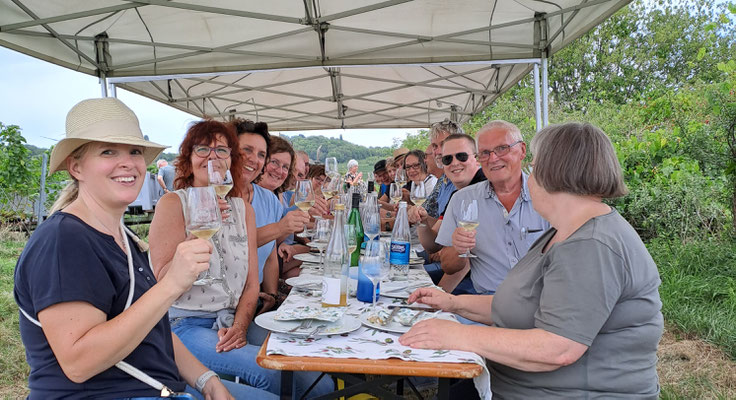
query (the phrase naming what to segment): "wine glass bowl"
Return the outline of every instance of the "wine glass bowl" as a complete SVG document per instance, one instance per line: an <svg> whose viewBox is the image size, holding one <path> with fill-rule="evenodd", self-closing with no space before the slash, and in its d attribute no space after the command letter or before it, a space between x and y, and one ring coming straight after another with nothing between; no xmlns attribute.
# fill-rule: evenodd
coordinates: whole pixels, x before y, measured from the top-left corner
<svg viewBox="0 0 736 400"><path fill-rule="evenodd" d="M296 185L294 195L294 203L301 211L306 212L314 205L315 201L315 197L312 186L311 180L299 180ZM298 236L301 237L308 237L307 227L305 224L303 230Z"/></svg>
<svg viewBox="0 0 736 400"><path fill-rule="evenodd" d="M478 219L478 211L477 200L473 199L468 200L463 200L461 203L461 212L458 224L459 226L467 231L474 231L479 224ZM477 256L471 253L469 248L464 253L459 255L460 257L469 258L476 258Z"/></svg>
<svg viewBox="0 0 736 400"><path fill-rule="evenodd" d="M221 228L222 222L216 193L212 186L204 187L191 187L187 189L187 199L185 207L185 212L186 230L193 235L201 239L208 240ZM193 285L207 285L222 280L212 276L208 268L200 278L195 281Z"/></svg>
<svg viewBox="0 0 736 400"><path fill-rule="evenodd" d="M392 203L397 204L401 200L402 196L402 191L401 187L398 183L394 182L390 185L389 195L392 202Z"/></svg>

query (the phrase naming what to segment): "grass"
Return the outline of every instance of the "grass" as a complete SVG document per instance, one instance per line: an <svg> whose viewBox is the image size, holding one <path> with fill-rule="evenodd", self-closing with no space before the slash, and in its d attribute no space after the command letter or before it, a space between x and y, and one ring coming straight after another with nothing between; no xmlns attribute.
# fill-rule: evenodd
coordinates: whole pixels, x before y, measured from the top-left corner
<svg viewBox="0 0 736 400"><path fill-rule="evenodd" d="M659 268L662 281L660 292L663 304L663 312L667 326L658 351L659 360L658 369L662 390L660 398L668 400L693 399L736 399L736 241L703 240L684 244L670 241L654 241L647 246ZM29 370L18 331L18 312L13 297L13 273L16 261L25 243L25 239L0 230L0 398L24 398L28 392L26 387ZM147 225L137 225L132 229L146 237Z"/></svg>
<svg viewBox="0 0 736 400"><path fill-rule="evenodd" d="M700 338L721 348L732 360L736 360L736 240L704 240L685 244L669 241L653 241L648 247L659 268L662 281L660 292L663 305L662 310L665 320L683 334Z"/></svg>

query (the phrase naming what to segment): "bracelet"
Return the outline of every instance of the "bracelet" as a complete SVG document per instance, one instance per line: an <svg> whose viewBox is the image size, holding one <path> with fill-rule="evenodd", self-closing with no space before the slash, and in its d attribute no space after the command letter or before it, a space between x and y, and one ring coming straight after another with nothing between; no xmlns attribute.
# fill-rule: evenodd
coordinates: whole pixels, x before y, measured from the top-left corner
<svg viewBox="0 0 736 400"><path fill-rule="evenodd" d="M209 379L213 377L217 377L219 380L219 376L214 371L210 370L208 370L198 377L195 383L195 387L197 391L202 392L204 388L205 385Z"/></svg>

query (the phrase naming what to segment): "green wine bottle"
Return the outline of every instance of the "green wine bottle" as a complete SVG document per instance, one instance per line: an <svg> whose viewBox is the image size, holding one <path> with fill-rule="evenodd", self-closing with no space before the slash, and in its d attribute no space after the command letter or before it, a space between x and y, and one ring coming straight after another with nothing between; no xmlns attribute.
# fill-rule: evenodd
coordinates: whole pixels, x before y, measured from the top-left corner
<svg viewBox="0 0 736 400"><path fill-rule="evenodd" d="M360 193L352 193L352 207L348 219L348 225L352 225L355 227L356 243L356 249L352 252L350 264L352 266L358 266L359 262L361 245L362 245L364 237L364 232L359 209L361 197Z"/></svg>

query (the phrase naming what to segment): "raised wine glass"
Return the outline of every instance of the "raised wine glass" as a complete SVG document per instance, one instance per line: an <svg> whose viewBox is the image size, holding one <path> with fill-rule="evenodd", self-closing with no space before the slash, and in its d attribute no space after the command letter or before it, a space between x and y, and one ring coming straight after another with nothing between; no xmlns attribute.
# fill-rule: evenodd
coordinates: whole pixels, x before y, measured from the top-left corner
<svg viewBox="0 0 736 400"><path fill-rule="evenodd" d="M333 178L331 177L339 176L337 161L335 157L327 157L325 160L325 174L329 177Z"/></svg>
<svg viewBox="0 0 736 400"><path fill-rule="evenodd" d="M458 223L458 225L467 231L472 231L476 229L479 224L478 219L478 212L477 201L474 199L470 199L461 201L461 214ZM464 253L459 255L459 257L472 258L476 258L477 256L471 253L469 248Z"/></svg>
<svg viewBox="0 0 736 400"><path fill-rule="evenodd" d="M221 228L221 216L215 191L211 185L204 187L190 187L187 191L187 200L185 210L186 229L191 234L201 239L208 240ZM208 267L193 284L197 286L208 285L221 280L212 276Z"/></svg>
<svg viewBox="0 0 736 400"><path fill-rule="evenodd" d="M216 160L208 160L208 171L209 185L213 187L216 193L221 199L225 200L227 195L233 187L233 180L232 175L225 162L225 160L218 159ZM230 224L231 220L229 216L225 221L226 224Z"/></svg>
<svg viewBox="0 0 736 400"><path fill-rule="evenodd" d="M406 185L407 181L407 178L405 170L403 168L399 168L396 172L394 182L395 182L402 188Z"/></svg>
<svg viewBox="0 0 736 400"><path fill-rule="evenodd" d="M299 180L296 185L294 195L294 204L302 211L306 212L314 205L315 201L315 196L312 187L311 180ZM305 224L302 232L296 236L303 237L308 237L307 227Z"/></svg>
<svg viewBox="0 0 736 400"><path fill-rule="evenodd" d="M394 182L392 184L391 182L389 193L392 203L397 204L398 204L402 197L402 188L398 183Z"/></svg>
<svg viewBox="0 0 736 400"><path fill-rule="evenodd" d="M410 195L410 199L416 206L421 207L426 200L427 195L425 187L424 180L416 182L412 181ZM419 225L424 226L421 222Z"/></svg>

